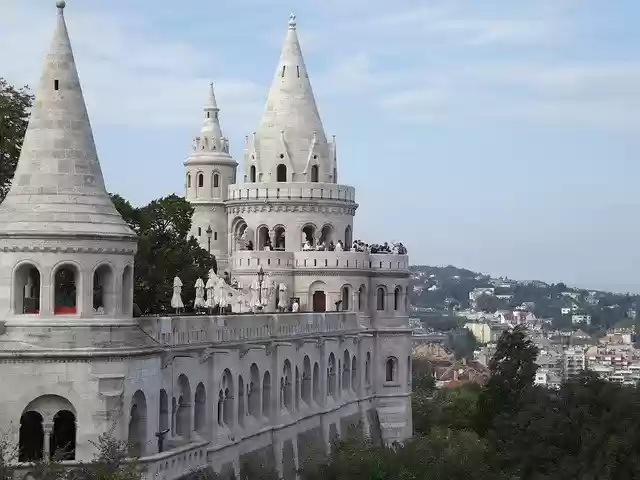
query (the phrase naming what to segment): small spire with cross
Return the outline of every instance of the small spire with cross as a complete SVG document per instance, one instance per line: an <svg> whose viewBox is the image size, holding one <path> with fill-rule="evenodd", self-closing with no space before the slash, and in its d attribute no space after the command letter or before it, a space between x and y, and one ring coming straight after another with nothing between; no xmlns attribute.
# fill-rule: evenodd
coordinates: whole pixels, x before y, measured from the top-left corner
<svg viewBox="0 0 640 480"><path fill-rule="evenodd" d="M289 21L288 24L290 29L296 29L296 24L297 26L296 19L296 15L295 13L291 13L289 17Z"/></svg>

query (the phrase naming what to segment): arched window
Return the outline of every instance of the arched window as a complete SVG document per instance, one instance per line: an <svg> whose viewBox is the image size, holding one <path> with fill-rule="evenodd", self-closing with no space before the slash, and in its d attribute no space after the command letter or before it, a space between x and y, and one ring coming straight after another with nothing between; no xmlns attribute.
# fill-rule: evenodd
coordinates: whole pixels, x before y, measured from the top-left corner
<svg viewBox="0 0 640 480"><path fill-rule="evenodd" d="M57 270L55 274L54 305L54 314L77 314L77 284L79 277L76 266L64 265Z"/></svg>
<svg viewBox="0 0 640 480"><path fill-rule="evenodd" d="M129 448L131 456L143 456L145 453L145 447L147 444L147 431L146 427L147 419L147 404L145 395L141 390L137 390L133 396L131 404L128 437Z"/></svg>
<svg viewBox="0 0 640 480"><path fill-rule="evenodd" d="M303 361L302 385L301 392L302 399L307 405L311 405L312 385L312 373L310 360L309 356L305 355Z"/></svg>
<svg viewBox="0 0 640 480"><path fill-rule="evenodd" d="M271 413L271 383L270 372L266 371L263 378L262 391L262 413L265 418L269 418Z"/></svg>
<svg viewBox="0 0 640 480"><path fill-rule="evenodd" d="M250 168L250 182L256 182L256 169L255 165L252 165Z"/></svg>
<svg viewBox="0 0 640 480"><path fill-rule="evenodd" d="M319 365L316 361L314 364L312 382L313 397L316 403L319 405L321 404L320 381Z"/></svg>
<svg viewBox="0 0 640 480"><path fill-rule="evenodd" d="M178 397L176 412L176 434L182 436L187 439L190 438L191 432L192 410L192 403L190 383L188 378L185 374L181 374L178 378L177 386L178 388L176 393Z"/></svg>
<svg viewBox="0 0 640 480"><path fill-rule="evenodd" d="M397 286L394 291L394 311L398 311L400 307L401 295L401 287Z"/></svg>
<svg viewBox="0 0 640 480"><path fill-rule="evenodd" d="M161 432L169 429L169 409L167 392L163 389L160 390L159 407L159 431Z"/></svg>
<svg viewBox="0 0 640 480"><path fill-rule="evenodd" d="M252 363L250 370L250 383L248 386L248 402L249 414L253 416L256 420L260 418L260 401L261 403L260 395L261 381L258 367L256 363Z"/></svg>
<svg viewBox="0 0 640 480"><path fill-rule="evenodd" d="M369 386L371 384L370 367L371 360L371 356L370 352L367 352L366 356L365 367L365 386Z"/></svg>
<svg viewBox="0 0 640 480"><path fill-rule="evenodd" d="M335 398L337 397L337 392L336 383L337 385L336 376L336 362L335 357L333 353L330 353L327 369L327 396L331 396Z"/></svg>
<svg viewBox="0 0 640 480"><path fill-rule="evenodd" d="M357 373L357 362L355 354L352 358L351 375L351 388L356 392L359 386L359 385Z"/></svg>
<svg viewBox="0 0 640 480"><path fill-rule="evenodd" d="M238 400L237 404L238 410L238 422L240 426L244 426L245 408L245 394L244 381L242 375L238 375Z"/></svg>
<svg viewBox="0 0 640 480"><path fill-rule="evenodd" d="M358 291L358 307L359 311L365 311L366 309L366 287L363 285L361 285Z"/></svg>
<svg viewBox="0 0 640 480"><path fill-rule="evenodd" d="M346 285L342 287L341 296L342 303L341 306L343 311L347 311L350 310L350 291L349 286Z"/></svg>
<svg viewBox="0 0 640 480"><path fill-rule="evenodd" d="M215 187L219 187L219 176L217 173L213 175L213 186Z"/></svg>
<svg viewBox="0 0 640 480"><path fill-rule="evenodd" d="M61 460L75 460L76 438L76 419L74 413L68 410L60 410L54 415L53 430L50 439L50 458L57 458Z"/></svg>
<svg viewBox="0 0 640 480"><path fill-rule="evenodd" d="M18 458L19 462L31 462L43 459L44 439L43 418L40 413L33 411L27 411L20 417L19 443Z"/></svg>
<svg viewBox="0 0 640 480"><path fill-rule="evenodd" d="M292 387L293 382L292 373L292 369L291 364L288 359L284 361L283 371L283 375L281 379L281 383L283 387L283 393L282 403L285 408L290 411L293 411L292 405L293 396Z"/></svg>
<svg viewBox="0 0 640 480"><path fill-rule="evenodd" d="M206 402L206 390L204 385L201 381L197 386L195 396L194 423L194 427L195 431L201 433L205 432L206 428L206 413L207 409Z"/></svg>
<svg viewBox="0 0 640 480"><path fill-rule="evenodd" d="M352 230L350 225L345 228L345 247L346 249L350 249L352 245L353 241L352 240Z"/></svg>
<svg viewBox="0 0 640 480"><path fill-rule="evenodd" d="M286 182L287 180L287 169L286 165L280 163L277 167L277 182Z"/></svg>
<svg viewBox="0 0 640 480"><path fill-rule="evenodd" d="M334 183L337 183L337 170L338 169L334 168L333 173L333 179Z"/></svg>
<svg viewBox="0 0 640 480"><path fill-rule="evenodd" d="M318 182L319 180L319 170L318 165L313 165L311 168L311 182Z"/></svg>
<svg viewBox="0 0 640 480"><path fill-rule="evenodd" d="M204 185L204 175L201 173L199 173L198 176L198 187L203 187Z"/></svg>
<svg viewBox="0 0 640 480"><path fill-rule="evenodd" d="M390 357L386 359L385 376L386 382L392 382L396 381L397 369L397 359L394 357Z"/></svg>
<svg viewBox="0 0 640 480"><path fill-rule="evenodd" d="M128 317L133 315L133 269L130 265L126 265L123 271L122 278L121 307L123 316Z"/></svg>
<svg viewBox="0 0 640 480"><path fill-rule="evenodd" d="M381 286L377 288L376 295L376 300L377 310L380 311L384 311L385 309L385 291L384 287Z"/></svg>
<svg viewBox="0 0 640 480"><path fill-rule="evenodd" d="M103 264L96 269L93 276L93 313L98 315L111 314L114 310L115 291L114 282L114 277L111 265Z"/></svg>
<svg viewBox="0 0 640 480"><path fill-rule="evenodd" d="M191 188L191 175L189 174L187 174L187 188Z"/></svg>
<svg viewBox="0 0 640 480"><path fill-rule="evenodd" d="M40 286L41 280L39 270L34 266L30 264L22 264L16 271L14 277L14 314L38 314L40 310Z"/></svg>
<svg viewBox="0 0 640 480"><path fill-rule="evenodd" d="M344 351L342 366L343 369L342 374L342 390L347 392L350 388L350 384L351 374L350 370L351 364L351 356L348 350Z"/></svg>

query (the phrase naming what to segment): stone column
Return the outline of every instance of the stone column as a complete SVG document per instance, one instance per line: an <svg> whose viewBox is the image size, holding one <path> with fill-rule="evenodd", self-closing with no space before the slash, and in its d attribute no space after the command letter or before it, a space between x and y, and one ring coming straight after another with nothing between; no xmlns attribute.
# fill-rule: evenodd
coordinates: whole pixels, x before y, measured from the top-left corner
<svg viewBox="0 0 640 480"><path fill-rule="evenodd" d="M43 460L47 461L49 459L52 452L50 450L50 442L51 436L53 429L53 423L47 422L43 424L44 437L43 454Z"/></svg>

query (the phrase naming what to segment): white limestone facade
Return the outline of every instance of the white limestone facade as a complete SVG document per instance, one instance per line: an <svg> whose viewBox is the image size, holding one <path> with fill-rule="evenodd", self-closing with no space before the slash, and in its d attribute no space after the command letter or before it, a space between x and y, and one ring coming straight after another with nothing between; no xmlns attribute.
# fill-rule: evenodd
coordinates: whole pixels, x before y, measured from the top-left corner
<svg viewBox="0 0 640 480"><path fill-rule="evenodd" d="M186 197L195 205L192 234L219 259L220 265L241 284L253 283L261 269L268 283L282 285L260 313L132 318L135 237L113 206L106 191L64 18L64 2L58 1L56 31L45 63L25 141L11 190L0 206L0 373L7 387L0 394L0 425L19 449L20 468L27 473L31 461L63 450L69 465L92 459L99 435L110 431L116 438L130 441L150 477L172 480L209 464L217 471L239 473L246 460L259 459L272 464L287 478L295 478L295 471L315 449L326 452L332 438L355 426L386 442L401 441L411 436L411 335L407 314L408 256L350 251L302 251L303 241L341 240L350 245L356 208L354 187L338 184L335 142L326 140L297 38L295 18L291 18L284 47L259 129L246 143L245 176L238 183L237 164L229 153L229 140L223 136L213 87L205 104L203 127L185 164ZM300 300L299 312L283 312L277 307L295 296ZM246 239L254 241L255 250L246 250ZM267 236L275 249L263 250Z"/></svg>

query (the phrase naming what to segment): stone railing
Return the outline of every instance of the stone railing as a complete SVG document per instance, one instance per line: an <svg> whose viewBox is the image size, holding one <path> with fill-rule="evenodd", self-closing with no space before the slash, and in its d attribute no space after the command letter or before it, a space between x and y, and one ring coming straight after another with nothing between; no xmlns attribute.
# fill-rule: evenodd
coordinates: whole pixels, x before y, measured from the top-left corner
<svg viewBox="0 0 640 480"><path fill-rule="evenodd" d="M191 316L154 317L139 317L139 326L159 344L170 345L235 342L267 340L271 338L299 336L358 330L357 313L346 312L303 313L247 314L212 316L197 315Z"/></svg>
<svg viewBox="0 0 640 480"><path fill-rule="evenodd" d="M172 480L184 477L190 473L203 469L208 466L207 459L207 450L208 442L198 442L143 458L139 460L145 471L145 478L150 480L155 479Z"/></svg>
<svg viewBox="0 0 640 480"><path fill-rule="evenodd" d="M355 188L350 186L326 183L253 183L249 184L236 184L228 186L228 201L241 200L300 200L312 199L317 200L333 200L351 203L355 203Z"/></svg>
<svg viewBox="0 0 640 480"><path fill-rule="evenodd" d="M285 268L308 269L351 269L397 271L406 274L409 270L409 259L407 255L384 254L367 254L362 252L344 251L299 251L295 252L249 251L244 250L234 252L232 258L233 272L252 271L257 270L261 265L266 272L270 268L274 269Z"/></svg>

